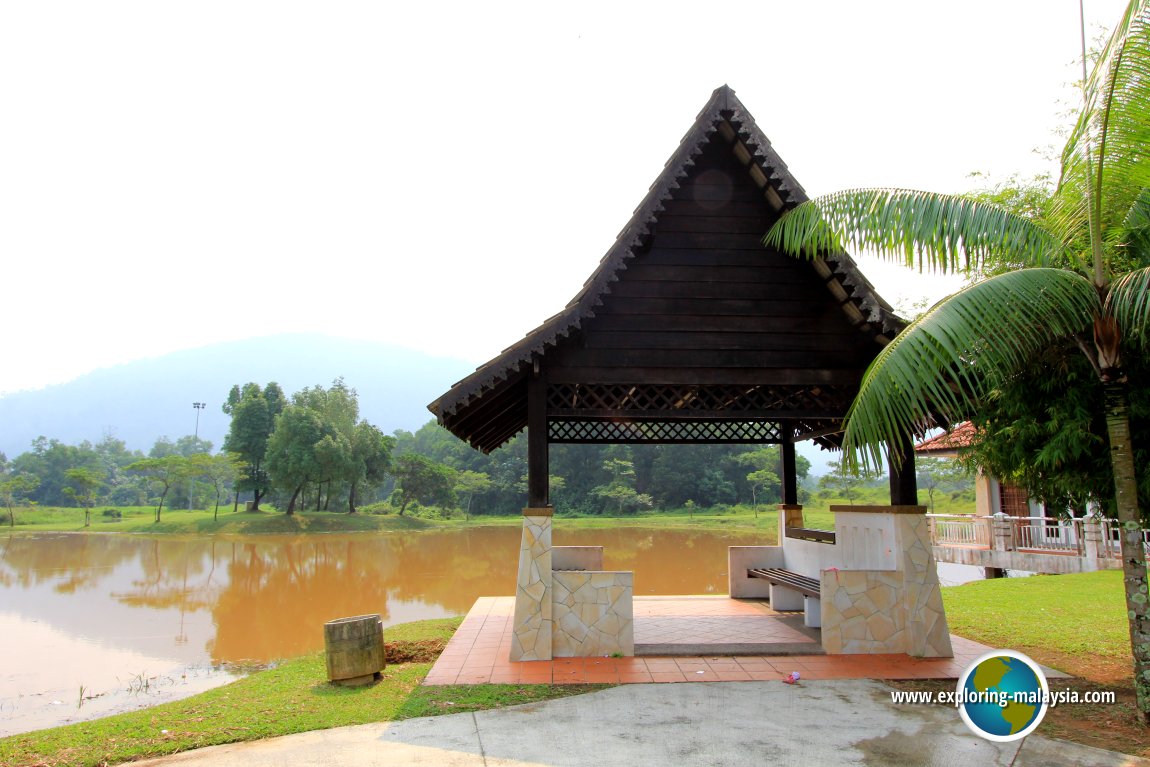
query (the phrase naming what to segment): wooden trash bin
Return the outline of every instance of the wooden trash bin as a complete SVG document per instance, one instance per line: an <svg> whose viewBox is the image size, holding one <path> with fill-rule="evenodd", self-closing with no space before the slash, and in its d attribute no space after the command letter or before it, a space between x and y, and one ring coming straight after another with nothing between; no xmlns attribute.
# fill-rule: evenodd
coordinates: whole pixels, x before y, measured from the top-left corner
<svg viewBox="0 0 1150 767"><path fill-rule="evenodd" d="M339 619L324 624L327 672L330 682L350 686L367 684L381 677L381 671L385 666L385 653L381 618L379 613Z"/></svg>

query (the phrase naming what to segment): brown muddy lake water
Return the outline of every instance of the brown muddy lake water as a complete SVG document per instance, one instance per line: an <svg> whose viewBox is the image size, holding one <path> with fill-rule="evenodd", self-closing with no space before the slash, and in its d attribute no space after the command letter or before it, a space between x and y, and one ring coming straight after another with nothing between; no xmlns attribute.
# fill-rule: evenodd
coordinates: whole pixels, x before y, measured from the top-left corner
<svg viewBox="0 0 1150 767"><path fill-rule="evenodd" d="M192 537L83 534L19 534L0 540L0 736L114 713L183 697L226 682L246 667L322 650L324 622L343 617L379 612L386 626L408 621L464 615L479 596L513 595L520 529L505 525L413 533ZM726 594L727 546L772 542L753 532L661 530L631 527L565 531L556 519L555 545L603 545L605 569L635 571L635 595Z"/></svg>

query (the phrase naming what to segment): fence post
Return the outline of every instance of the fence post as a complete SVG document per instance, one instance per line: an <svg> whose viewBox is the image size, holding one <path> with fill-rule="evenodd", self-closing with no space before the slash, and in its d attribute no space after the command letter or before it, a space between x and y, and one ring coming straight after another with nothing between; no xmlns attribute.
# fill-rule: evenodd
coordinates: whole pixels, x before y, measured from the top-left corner
<svg viewBox="0 0 1150 767"><path fill-rule="evenodd" d="M1099 569L1099 560L1106 558L1107 554L1103 546L1102 524L1095 516L1089 516L1082 520L1083 534L1085 542L1085 558L1088 564L1087 569L1092 571Z"/></svg>
<svg viewBox="0 0 1150 767"><path fill-rule="evenodd" d="M1008 551L1013 549L1012 540L1012 523L1009 517L1001 512L994 514L992 525L992 533L991 548L997 550Z"/></svg>

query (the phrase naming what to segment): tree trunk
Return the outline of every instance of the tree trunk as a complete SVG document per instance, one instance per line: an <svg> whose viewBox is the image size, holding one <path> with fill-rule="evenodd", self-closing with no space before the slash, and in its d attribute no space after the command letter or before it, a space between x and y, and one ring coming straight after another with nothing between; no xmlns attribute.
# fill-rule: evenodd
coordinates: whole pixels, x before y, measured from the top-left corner
<svg viewBox="0 0 1150 767"><path fill-rule="evenodd" d="M357 483L353 481L350 483L349 496L349 513L352 514L356 513L356 487Z"/></svg>
<svg viewBox="0 0 1150 767"><path fill-rule="evenodd" d="M257 460L253 465L253 472L252 476L253 484L253 500L252 511L259 511L259 505L263 495L260 485L260 464Z"/></svg>
<svg viewBox="0 0 1150 767"><path fill-rule="evenodd" d="M1137 487L1129 422L1127 385L1124 381L1105 384L1106 408L1106 419L1115 484L1117 517L1121 525L1121 551L1123 562L1124 584L1134 668L1134 683L1140 717L1144 723L1150 723L1150 618L1147 607L1150 600L1140 511L1138 506Z"/></svg>
<svg viewBox="0 0 1150 767"><path fill-rule="evenodd" d="M294 515L295 505L298 497L303 488L302 484L294 490L288 505L285 515L290 516Z"/></svg>

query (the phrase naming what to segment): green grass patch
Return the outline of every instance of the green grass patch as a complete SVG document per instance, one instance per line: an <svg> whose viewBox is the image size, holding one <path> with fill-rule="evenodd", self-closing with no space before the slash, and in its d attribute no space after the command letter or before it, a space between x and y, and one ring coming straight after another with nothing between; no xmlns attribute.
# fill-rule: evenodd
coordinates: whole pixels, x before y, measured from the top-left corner
<svg viewBox="0 0 1150 767"><path fill-rule="evenodd" d="M231 507L221 508L217 519L212 510L163 510L160 522L155 522L155 507L109 507L95 507L92 513L90 526L84 527L84 510L76 508L50 508L16 509L16 526L0 529L12 532L40 532L47 531L182 534L283 534L420 530L439 526L435 522L410 516L355 514L331 512L298 512L290 516L269 507L256 512L243 511L233 512ZM103 514L109 508L119 512L119 517Z"/></svg>
<svg viewBox="0 0 1150 767"><path fill-rule="evenodd" d="M90 527L84 527L84 510L76 508L44 508L16 509L16 527L1 529L13 532L36 532L59 531L70 532L184 534L288 534L409 531L485 526L520 526L523 516L475 516L467 520L388 514L301 511L289 516L270 507L257 512L233 512L230 506L221 509L217 520L211 510L163 510L160 523L154 522L154 507L101 507L93 509ZM602 516L556 516L557 523L567 530L630 527L677 529L754 530L777 536L778 516L775 506L763 504L756 509L748 505L727 506L710 509L678 509L646 512L618 517ZM824 508L804 511L805 525L815 528L834 529L834 515ZM113 508L120 516L103 514Z"/></svg>
<svg viewBox="0 0 1150 767"><path fill-rule="evenodd" d="M186 699L130 713L0 739L0 763L12 767L72 765L84 767L170 754L211 745L265 738L313 730L491 708L557 698L600 689L605 685L494 685L427 687L419 685L432 663L409 663L387 666L379 683L362 687L342 687L327 683L324 655L320 653L286 661L232 683ZM458 627L461 617L412 623L388 628L384 636L389 643L444 641Z"/></svg>
<svg viewBox="0 0 1150 767"><path fill-rule="evenodd" d="M1128 661L1131 652L1121 571L1112 570L1087 573L987 580L941 589L951 632L988 645L1044 654L1049 658L1090 659L1097 657Z"/></svg>

